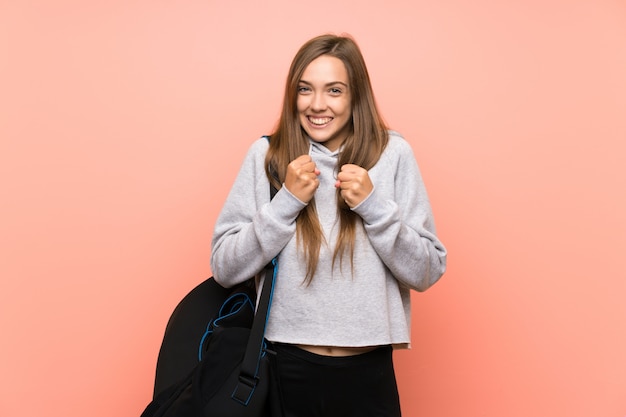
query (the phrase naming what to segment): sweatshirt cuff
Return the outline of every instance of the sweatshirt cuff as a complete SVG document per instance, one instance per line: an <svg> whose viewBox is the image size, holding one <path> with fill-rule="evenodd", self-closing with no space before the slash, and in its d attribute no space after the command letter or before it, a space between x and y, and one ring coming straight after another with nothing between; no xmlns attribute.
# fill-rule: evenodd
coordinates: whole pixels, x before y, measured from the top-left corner
<svg viewBox="0 0 626 417"><path fill-rule="evenodd" d="M270 205L272 214L275 219L281 223L286 224L290 224L294 222L300 212L307 204L303 202L293 195L284 185L280 188L272 200Z"/></svg>
<svg viewBox="0 0 626 417"><path fill-rule="evenodd" d="M365 224L376 224L382 222L393 213L393 209L389 206L387 201L379 198L379 197L375 187L370 194L360 203L351 209L362 218Z"/></svg>

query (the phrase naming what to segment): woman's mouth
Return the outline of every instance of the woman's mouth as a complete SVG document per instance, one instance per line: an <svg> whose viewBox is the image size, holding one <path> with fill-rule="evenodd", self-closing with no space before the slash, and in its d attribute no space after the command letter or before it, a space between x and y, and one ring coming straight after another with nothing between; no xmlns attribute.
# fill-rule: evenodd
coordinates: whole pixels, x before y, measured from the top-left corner
<svg viewBox="0 0 626 417"><path fill-rule="evenodd" d="M311 124L315 125L316 126L321 126L319 127L326 125L332 121L334 119L331 117L314 117L308 116L307 118Z"/></svg>

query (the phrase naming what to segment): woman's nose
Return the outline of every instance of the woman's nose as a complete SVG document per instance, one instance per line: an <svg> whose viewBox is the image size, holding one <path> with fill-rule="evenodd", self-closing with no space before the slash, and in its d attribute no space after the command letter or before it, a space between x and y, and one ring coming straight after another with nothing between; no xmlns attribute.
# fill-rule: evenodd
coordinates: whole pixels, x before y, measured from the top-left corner
<svg viewBox="0 0 626 417"><path fill-rule="evenodd" d="M312 98L311 106L312 110L318 111L325 110L326 106L326 102L325 98L323 94L314 94Z"/></svg>

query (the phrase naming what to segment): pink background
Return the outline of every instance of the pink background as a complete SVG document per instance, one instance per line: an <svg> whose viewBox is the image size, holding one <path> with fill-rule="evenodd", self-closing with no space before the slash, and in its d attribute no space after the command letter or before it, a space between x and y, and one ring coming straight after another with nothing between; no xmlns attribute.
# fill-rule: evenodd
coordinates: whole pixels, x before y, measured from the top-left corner
<svg viewBox="0 0 626 417"><path fill-rule="evenodd" d="M209 258L212 227L249 143L272 129L279 110L284 78L292 56L306 39L325 32L348 32L357 39L368 63L381 110L391 126L404 134L414 147L428 187L440 236L449 249L449 271L440 283L424 294L414 294L413 350L397 353L396 360L404 415L437 417L626 416L626 190L626 4L623 0L327 1L308 3L285 1L16 1L0 0L0 416L138 416L150 399L156 358L165 324L176 303L191 288L210 275Z"/></svg>

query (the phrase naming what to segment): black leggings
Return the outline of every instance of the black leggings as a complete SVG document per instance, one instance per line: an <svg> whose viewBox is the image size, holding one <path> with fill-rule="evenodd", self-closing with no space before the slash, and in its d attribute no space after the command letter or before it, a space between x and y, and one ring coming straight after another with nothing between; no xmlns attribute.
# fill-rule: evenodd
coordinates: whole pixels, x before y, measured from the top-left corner
<svg viewBox="0 0 626 417"><path fill-rule="evenodd" d="M363 354L345 357L331 357L314 354L291 345L281 344L273 344L271 348L276 351L273 372L276 378L273 394L277 393L284 417L401 417L398 393L392 359L392 347L384 346Z"/></svg>

